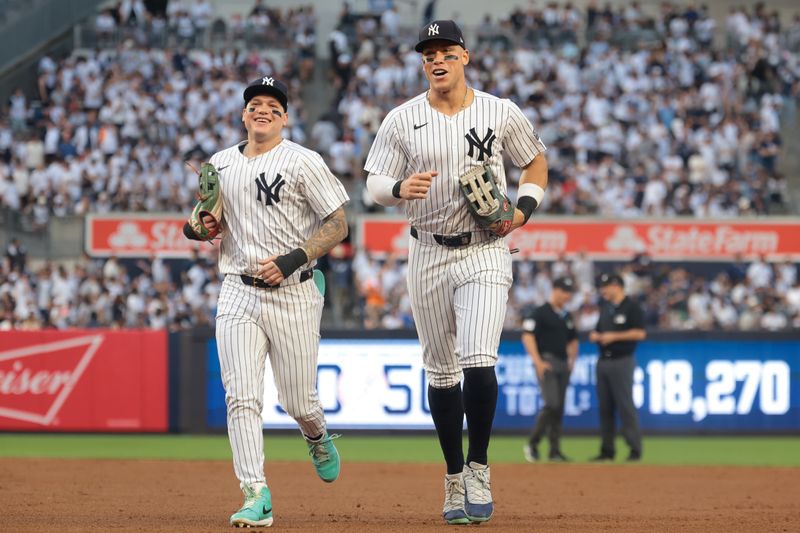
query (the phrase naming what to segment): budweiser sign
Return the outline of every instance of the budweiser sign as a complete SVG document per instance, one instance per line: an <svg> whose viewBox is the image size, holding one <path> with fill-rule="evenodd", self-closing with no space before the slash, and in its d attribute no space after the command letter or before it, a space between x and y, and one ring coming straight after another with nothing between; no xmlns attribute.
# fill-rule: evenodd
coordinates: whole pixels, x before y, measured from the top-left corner
<svg viewBox="0 0 800 533"><path fill-rule="evenodd" d="M776 259L792 258L800 260L800 219L769 219L710 221L680 220L637 220L611 221L607 219L535 217L529 224L511 233L506 239L510 248L519 248L521 253L516 257L551 259L563 254L576 254L582 252L595 259L606 260L628 260L635 254L646 253L656 259L669 260L728 261L740 255L748 258L764 255ZM405 253L408 245L408 225L404 220L375 217L362 219L361 234L362 245L372 252L385 253L397 252Z"/></svg>
<svg viewBox="0 0 800 533"><path fill-rule="evenodd" d="M18 331L0 331L0 426L0 430L49 431L164 431L168 426L167 379L167 335L165 331L141 330L64 330Z"/></svg>
<svg viewBox="0 0 800 533"><path fill-rule="evenodd" d="M78 382L103 341L103 335L91 335L24 347L0 352L0 416L47 426L51 425Z"/></svg>
<svg viewBox="0 0 800 533"><path fill-rule="evenodd" d="M120 214L122 215L91 215L86 218L85 227L85 240L87 252L93 256L143 257L155 254L167 257L190 257L193 251L197 249L204 253L216 253L216 247L208 243L189 240L183 235L183 228L186 218L181 215Z"/></svg>

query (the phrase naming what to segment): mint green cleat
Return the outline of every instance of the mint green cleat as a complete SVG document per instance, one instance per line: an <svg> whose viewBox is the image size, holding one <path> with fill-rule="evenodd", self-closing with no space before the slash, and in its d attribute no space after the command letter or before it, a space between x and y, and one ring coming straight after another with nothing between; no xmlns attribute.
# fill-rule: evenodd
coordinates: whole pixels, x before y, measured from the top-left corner
<svg viewBox="0 0 800 533"><path fill-rule="evenodd" d="M326 432L317 442L306 440L312 461L318 475L322 480L329 483L334 481L338 478L340 471L340 456L335 446L332 441L341 436L336 434L330 435Z"/></svg>
<svg viewBox="0 0 800 533"><path fill-rule="evenodd" d="M249 486L242 488L245 495L245 500L242 508L230 517L230 522L233 527L270 527L273 522L271 495L269 488L265 486L258 492Z"/></svg>

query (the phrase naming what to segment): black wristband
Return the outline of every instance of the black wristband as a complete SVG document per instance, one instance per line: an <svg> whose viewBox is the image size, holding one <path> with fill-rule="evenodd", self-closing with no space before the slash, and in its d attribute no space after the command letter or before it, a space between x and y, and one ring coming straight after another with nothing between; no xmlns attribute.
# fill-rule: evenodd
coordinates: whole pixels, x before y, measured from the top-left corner
<svg viewBox="0 0 800 533"><path fill-rule="evenodd" d="M183 233L186 238L192 240L196 240L200 241L203 240L199 238L195 233L191 226L188 222L186 222L183 227Z"/></svg>
<svg viewBox="0 0 800 533"><path fill-rule="evenodd" d="M524 220L523 224L527 222L534 210L538 207L538 203L534 197L525 195L519 198L516 208L522 212L524 216Z"/></svg>
<svg viewBox="0 0 800 533"><path fill-rule="evenodd" d="M392 196L398 199L402 199L401 197L400 190L402 181L397 181L394 185L392 189Z"/></svg>
<svg viewBox="0 0 800 533"><path fill-rule="evenodd" d="M287 254L277 257L274 262L281 272L284 278L287 278L296 270L308 262L308 257L305 251L301 248L296 248Z"/></svg>

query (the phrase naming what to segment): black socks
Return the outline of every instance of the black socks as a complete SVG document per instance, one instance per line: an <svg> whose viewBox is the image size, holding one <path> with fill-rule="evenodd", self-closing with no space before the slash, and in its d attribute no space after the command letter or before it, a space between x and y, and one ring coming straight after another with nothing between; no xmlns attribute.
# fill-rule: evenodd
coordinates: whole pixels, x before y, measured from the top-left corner
<svg viewBox="0 0 800 533"><path fill-rule="evenodd" d="M473 462L484 465L488 464L488 448L498 394L498 385L494 367L464 368L463 395L460 384L446 389L438 389L428 385L428 396L431 413L447 466L447 474L454 474L462 472L465 463L462 442L463 420L466 412L469 441L469 449L466 463Z"/></svg>
<svg viewBox="0 0 800 533"><path fill-rule="evenodd" d="M474 462L484 465L488 465L488 448L497 401L498 393L498 385L494 367L464 368L463 404L467 420L469 443L469 448L467 456L467 463Z"/></svg>
<svg viewBox="0 0 800 533"><path fill-rule="evenodd" d="M436 428L440 443L447 465L447 474L455 474L462 472L464 464L462 441L462 432L464 416L464 409L460 384L449 388L439 389L428 385L428 396L432 419Z"/></svg>

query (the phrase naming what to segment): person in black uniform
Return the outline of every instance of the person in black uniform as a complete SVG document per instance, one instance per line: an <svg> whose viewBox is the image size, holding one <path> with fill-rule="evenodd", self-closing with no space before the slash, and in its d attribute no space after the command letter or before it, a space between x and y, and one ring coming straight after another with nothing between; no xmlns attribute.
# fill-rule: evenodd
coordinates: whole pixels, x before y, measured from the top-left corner
<svg viewBox="0 0 800 533"><path fill-rule="evenodd" d="M565 396L571 372L578 353L578 340L573 318L564 308L574 294L574 281L569 278L558 278L553 285L553 289L548 302L524 316L522 339L523 345L533 361L537 374L544 405L537 418L528 442L523 448L525 459L532 463L539 460L538 444L548 429L550 445L549 461L568 461L560 449L560 442Z"/></svg>
<svg viewBox="0 0 800 533"><path fill-rule="evenodd" d="M637 411L633 399L633 376L636 365L634 354L637 342L645 339L646 335L643 309L639 304L625 295L623 279L616 273L601 275L599 282L601 296L604 300L596 328L590 333L589 340L599 344L599 354L596 370L597 391L602 442L600 454L591 461L609 461L615 458L615 411L619 413L622 427L622 434L631 450L627 461L637 461L641 459L642 451L642 440Z"/></svg>

